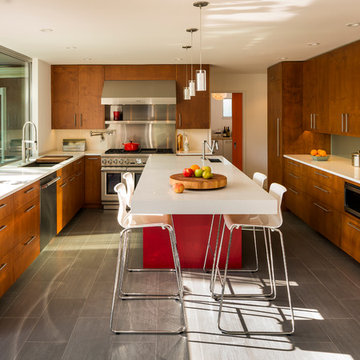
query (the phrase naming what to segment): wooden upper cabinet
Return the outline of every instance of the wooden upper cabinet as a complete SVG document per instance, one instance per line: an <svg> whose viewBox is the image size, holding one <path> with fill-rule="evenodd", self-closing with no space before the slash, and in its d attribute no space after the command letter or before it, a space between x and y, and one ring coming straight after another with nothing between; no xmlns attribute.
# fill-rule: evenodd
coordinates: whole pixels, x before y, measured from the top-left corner
<svg viewBox="0 0 360 360"><path fill-rule="evenodd" d="M105 65L105 80L175 80L176 76L176 65L153 65Z"/></svg>
<svg viewBox="0 0 360 360"><path fill-rule="evenodd" d="M104 128L105 124L104 107L101 103L101 96L104 79L104 67L100 65L79 65L53 65L52 70L52 128L57 129L99 129Z"/></svg>
<svg viewBox="0 0 360 360"><path fill-rule="evenodd" d="M360 104L359 100L360 96L360 41L355 42L332 51L329 55L329 116L331 127L331 132L335 134L360 136Z"/></svg>
<svg viewBox="0 0 360 360"><path fill-rule="evenodd" d="M179 129L210 129L210 104L209 81L209 65L202 65L202 67L206 72L207 90L202 92L196 92L196 95L189 100L184 100L183 95L183 90L186 85L186 79L190 80L190 65L187 66L188 74L186 74L186 65L177 65L176 68L177 105L176 110L177 115L176 126ZM199 69L199 65L194 65L193 68L194 78L195 76L195 71Z"/></svg>
<svg viewBox="0 0 360 360"><path fill-rule="evenodd" d="M328 104L329 90L328 72L329 70L329 54L323 54L304 62L303 69L303 126L305 130L309 130L330 133L329 116Z"/></svg>

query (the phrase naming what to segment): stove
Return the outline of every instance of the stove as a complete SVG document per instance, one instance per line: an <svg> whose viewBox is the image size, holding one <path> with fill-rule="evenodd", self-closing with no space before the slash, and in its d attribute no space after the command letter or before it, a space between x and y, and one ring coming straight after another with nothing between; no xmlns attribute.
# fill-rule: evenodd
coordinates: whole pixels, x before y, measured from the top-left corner
<svg viewBox="0 0 360 360"><path fill-rule="evenodd" d="M114 186L118 183L123 181L123 174L129 172L134 176L135 188L139 180L144 167L150 154L166 154L173 153L173 149L159 148L161 149L151 148L140 148L135 151L126 151L122 148L120 149L108 149L105 153L101 155L101 198L104 209L118 209L118 200L117 195L114 190Z"/></svg>

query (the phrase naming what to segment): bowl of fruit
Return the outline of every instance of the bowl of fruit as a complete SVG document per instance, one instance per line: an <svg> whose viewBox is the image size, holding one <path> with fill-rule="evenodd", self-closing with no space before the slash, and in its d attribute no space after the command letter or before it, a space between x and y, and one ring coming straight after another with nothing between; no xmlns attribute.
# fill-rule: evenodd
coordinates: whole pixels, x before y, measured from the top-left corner
<svg viewBox="0 0 360 360"><path fill-rule="evenodd" d="M317 149L319 150L313 149L310 153L312 157L313 160L318 161L327 161L329 159L329 155L327 155L326 151L322 149Z"/></svg>

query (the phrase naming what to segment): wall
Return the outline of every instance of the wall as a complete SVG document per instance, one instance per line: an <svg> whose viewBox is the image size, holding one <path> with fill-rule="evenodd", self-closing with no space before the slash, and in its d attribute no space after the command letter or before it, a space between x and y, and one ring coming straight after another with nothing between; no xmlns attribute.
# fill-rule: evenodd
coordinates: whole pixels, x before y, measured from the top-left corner
<svg viewBox="0 0 360 360"><path fill-rule="evenodd" d="M211 67L210 74L210 92L229 92L233 93L238 92L242 92L244 101L243 112L243 170L248 176L252 176L255 171L267 173L267 74L244 74L224 73L217 70L216 67Z"/></svg>
<svg viewBox="0 0 360 360"><path fill-rule="evenodd" d="M351 154L354 152L358 152L360 149L360 138L358 137L344 136L332 135L331 138L331 153L334 155L342 156L347 158L351 158Z"/></svg>
<svg viewBox="0 0 360 360"><path fill-rule="evenodd" d="M32 121L36 124L38 131L38 152L40 155L55 149L56 146L55 131L51 129L51 78L50 65L47 63L38 59L33 59L32 66Z"/></svg>

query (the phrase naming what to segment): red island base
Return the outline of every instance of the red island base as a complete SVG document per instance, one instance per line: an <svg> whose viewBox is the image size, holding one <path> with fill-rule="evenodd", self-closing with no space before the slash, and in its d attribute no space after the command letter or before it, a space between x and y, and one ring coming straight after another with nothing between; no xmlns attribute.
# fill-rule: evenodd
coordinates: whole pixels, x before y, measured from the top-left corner
<svg viewBox="0 0 360 360"><path fill-rule="evenodd" d="M206 250L211 223L212 215L173 215L178 250L180 259L181 268L202 268ZM168 231L160 228L143 228L143 264L144 268L173 268L173 260L169 238ZM241 230L234 230L233 235L229 264L229 268L236 269L241 268L242 262L242 257ZM224 241L220 261L220 267L224 267L226 259L226 255L228 246L229 232L225 227ZM219 221L219 215L216 214L211 239L212 249L215 249L215 245ZM212 264L213 256L211 252L209 252L207 263L207 268L211 268Z"/></svg>

